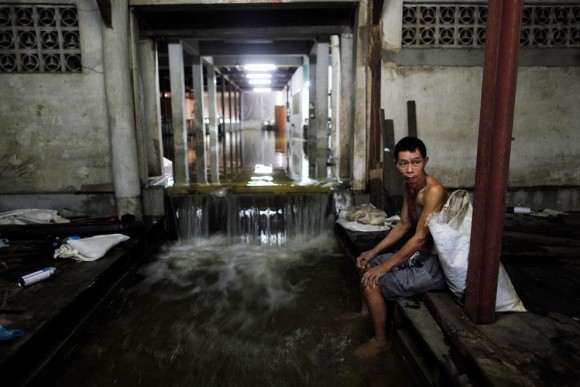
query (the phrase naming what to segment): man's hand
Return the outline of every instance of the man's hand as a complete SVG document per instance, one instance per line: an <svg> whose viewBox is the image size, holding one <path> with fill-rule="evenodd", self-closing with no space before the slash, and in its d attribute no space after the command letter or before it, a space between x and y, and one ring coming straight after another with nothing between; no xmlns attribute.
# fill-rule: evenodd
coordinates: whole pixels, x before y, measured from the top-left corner
<svg viewBox="0 0 580 387"><path fill-rule="evenodd" d="M361 283L363 287L372 289L374 286L378 286L378 282L380 278L387 274L389 270L387 266L383 264L370 269L364 273L361 279Z"/></svg>
<svg viewBox="0 0 580 387"><path fill-rule="evenodd" d="M365 269L368 262L372 260L376 255L371 249L360 254L356 261L356 265L358 269Z"/></svg>

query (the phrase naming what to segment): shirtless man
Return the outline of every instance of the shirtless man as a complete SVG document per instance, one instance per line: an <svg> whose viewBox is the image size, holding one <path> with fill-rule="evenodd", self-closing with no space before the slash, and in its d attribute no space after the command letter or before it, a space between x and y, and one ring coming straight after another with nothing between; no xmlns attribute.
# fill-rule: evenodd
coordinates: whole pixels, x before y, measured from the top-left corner
<svg viewBox="0 0 580 387"><path fill-rule="evenodd" d="M370 341L358 347L354 354L362 358L374 356L390 347L390 343L387 338L386 325L387 313L386 300L404 298L420 293L444 288L445 282L433 242L426 224L429 215L440 210L447 200L446 191L439 181L426 173L425 169L428 159L425 145L419 138L407 137L399 141L395 148L395 159L397 167L403 178L405 185L404 200L399 221L384 239L373 248L360 254L356 262L358 268L362 271L361 286L363 298L363 314L370 314L373 324L375 335ZM414 229L413 235L397 252L379 255L379 253L391 247Z"/></svg>

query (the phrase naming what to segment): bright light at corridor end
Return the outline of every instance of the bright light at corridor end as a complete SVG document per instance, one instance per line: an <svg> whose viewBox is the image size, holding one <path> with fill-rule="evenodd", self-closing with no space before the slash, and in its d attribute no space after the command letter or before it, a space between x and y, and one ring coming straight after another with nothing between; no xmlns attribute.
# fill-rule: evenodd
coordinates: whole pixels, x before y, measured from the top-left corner
<svg viewBox="0 0 580 387"><path fill-rule="evenodd" d="M276 66L273 64L246 64L248 65L244 65L244 70L249 71L272 71L276 69Z"/></svg>
<svg viewBox="0 0 580 387"><path fill-rule="evenodd" d="M253 88L253 92L270 92L273 90L270 88L256 87L258 88Z"/></svg>
<svg viewBox="0 0 580 387"><path fill-rule="evenodd" d="M271 80L269 79L250 79L249 82L249 84L254 85L267 85L271 84Z"/></svg>
<svg viewBox="0 0 580 387"><path fill-rule="evenodd" d="M272 165L256 164L254 170L255 173L260 174L270 174L273 172L273 168Z"/></svg>
<svg viewBox="0 0 580 387"><path fill-rule="evenodd" d="M245 76L249 79L269 79L273 76L269 73L249 73Z"/></svg>

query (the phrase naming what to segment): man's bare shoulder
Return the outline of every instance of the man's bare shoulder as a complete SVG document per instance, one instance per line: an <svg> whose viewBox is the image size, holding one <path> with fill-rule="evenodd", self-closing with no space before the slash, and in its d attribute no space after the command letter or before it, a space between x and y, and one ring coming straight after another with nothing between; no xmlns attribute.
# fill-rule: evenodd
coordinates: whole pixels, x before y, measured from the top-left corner
<svg viewBox="0 0 580 387"><path fill-rule="evenodd" d="M429 175L427 178L425 190L425 194L426 196L441 197L446 198L447 194L445 189L441 182L433 176Z"/></svg>

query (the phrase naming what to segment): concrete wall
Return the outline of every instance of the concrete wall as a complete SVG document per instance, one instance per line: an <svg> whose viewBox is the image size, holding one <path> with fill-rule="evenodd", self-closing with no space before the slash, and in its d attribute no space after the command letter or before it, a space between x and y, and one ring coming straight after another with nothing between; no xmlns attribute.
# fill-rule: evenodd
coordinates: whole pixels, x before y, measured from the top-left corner
<svg viewBox="0 0 580 387"><path fill-rule="evenodd" d="M385 4L383 23L383 51L381 103L386 119L394 119L395 141L408 134L407 113L407 101L416 101L417 135L424 140L428 148L430 158L428 172L440 178L446 186L470 188L474 186L483 67L483 49L458 49L446 50L401 48L401 16L402 2L397 0ZM579 192L580 182L580 79L580 66L555 66L535 65L532 59L520 60L518 76L509 183L508 205L525 205L537 209L549 207L564 210L580 210ZM544 50L538 57L550 55L554 51ZM526 58L535 57L526 52Z"/></svg>
<svg viewBox="0 0 580 387"><path fill-rule="evenodd" d="M386 64L383 68L383 96L382 101L386 117L394 120L396 139L407 135L407 100L416 101L418 135L427 143L430 155L429 170L451 186L473 186L477 146L482 72L481 67L416 67L394 68ZM516 187L580 185L579 153L580 135L580 90L580 68L551 68L523 67L519 70L510 167L510 186Z"/></svg>
<svg viewBox="0 0 580 387"><path fill-rule="evenodd" d="M59 201L51 201L51 194L76 194L85 185L112 185L110 142L104 87L101 27L101 19L96 0L79 1L27 1L27 3L60 4L77 4L81 43L82 73L58 74L18 73L0 73L0 87L2 91L0 98L0 124L2 131L0 138L0 195L7 195L4 200L0 197L0 211L30 206L50 208L60 205ZM114 204L107 193L107 198L99 208L91 208L92 212L115 213ZM68 201L70 206L81 210L90 208L84 204L88 197ZM14 201L11 194L27 194Z"/></svg>

